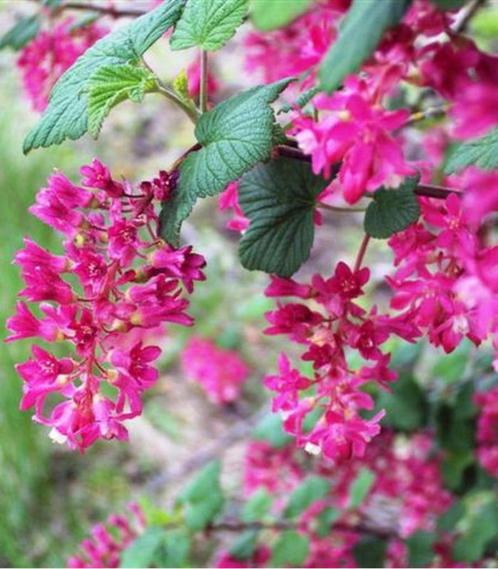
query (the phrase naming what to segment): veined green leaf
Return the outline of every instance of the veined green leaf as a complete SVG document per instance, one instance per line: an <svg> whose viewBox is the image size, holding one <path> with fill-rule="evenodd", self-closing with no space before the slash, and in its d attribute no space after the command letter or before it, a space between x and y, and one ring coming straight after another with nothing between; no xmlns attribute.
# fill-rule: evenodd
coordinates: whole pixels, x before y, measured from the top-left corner
<svg viewBox="0 0 498 569"><path fill-rule="evenodd" d="M280 28L285 26L291 22L308 9L312 2L312 0L279 0L251 0L250 8L251 19L257 29L264 31L268 31Z"/></svg>
<svg viewBox="0 0 498 569"><path fill-rule="evenodd" d="M484 136L458 145L451 150L444 169L447 174L453 173L472 165L488 170L498 169L498 129L494 129Z"/></svg>
<svg viewBox="0 0 498 569"><path fill-rule="evenodd" d="M234 34L236 30L241 24L247 12L247 0L188 0L182 16L178 22L170 41L171 49L176 50L185 49L196 46L207 51L214 51L222 47Z"/></svg>
<svg viewBox="0 0 498 569"><path fill-rule="evenodd" d="M27 153L34 148L46 147L63 142L67 138L75 140L85 134L88 128L88 82L101 67L116 66L138 61L141 55L147 51L176 21L180 16L185 0L165 0L159 7L99 40L80 57L60 78L51 92L49 104L40 120L24 141L24 152Z"/></svg>

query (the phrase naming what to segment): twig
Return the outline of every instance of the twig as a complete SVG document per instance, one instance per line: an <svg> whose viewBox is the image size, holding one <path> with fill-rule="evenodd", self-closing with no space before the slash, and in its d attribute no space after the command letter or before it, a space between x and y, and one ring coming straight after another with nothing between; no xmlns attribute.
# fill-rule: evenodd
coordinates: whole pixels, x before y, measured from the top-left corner
<svg viewBox="0 0 498 569"><path fill-rule="evenodd" d="M117 18L118 17L138 17L148 12L145 9L134 7L130 4L124 8L117 8L113 6L109 6L104 4L98 4L68 1L63 3L55 8L58 12L66 9L84 11L89 11L98 12L102 14ZM41 3L38 0L37 3Z"/></svg>
<svg viewBox="0 0 498 569"><path fill-rule="evenodd" d="M453 33L458 34L464 32L468 24L478 9L482 7L485 4L486 0L474 0L473 4L470 4L466 11L463 15L461 19L457 21L453 29L452 28Z"/></svg>
<svg viewBox="0 0 498 569"><path fill-rule="evenodd" d="M449 195L454 194L459 196L463 193L459 190L443 186L434 185L428 184L420 184L415 188L414 193L420 196L431 197L439 199L446 199Z"/></svg>
<svg viewBox="0 0 498 569"><path fill-rule="evenodd" d="M287 145L276 145L275 151L278 155L287 157L307 162L311 162L311 156L303 153L299 148L295 148Z"/></svg>
<svg viewBox="0 0 498 569"><path fill-rule="evenodd" d="M366 233L365 235L360 246L356 259L353 271L355 272L359 271L363 262L367 249L370 240L370 236Z"/></svg>
<svg viewBox="0 0 498 569"><path fill-rule="evenodd" d="M316 206L318 208L340 213L348 213L361 212L365 212L366 210L365 208L343 207L333 206L319 202Z"/></svg>

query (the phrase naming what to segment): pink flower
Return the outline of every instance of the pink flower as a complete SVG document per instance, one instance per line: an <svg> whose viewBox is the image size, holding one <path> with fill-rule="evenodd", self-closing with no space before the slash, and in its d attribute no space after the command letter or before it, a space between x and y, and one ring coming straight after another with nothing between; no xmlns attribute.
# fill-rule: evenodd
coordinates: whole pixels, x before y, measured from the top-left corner
<svg viewBox="0 0 498 569"><path fill-rule="evenodd" d="M81 27L73 27L73 18L67 18L49 30L43 30L29 43L21 50L17 63L22 73L23 85L34 109L38 111L43 111L47 105L50 91L59 78L75 61L81 55L99 39L108 33L108 29L94 23Z"/></svg>
<svg viewBox="0 0 498 569"><path fill-rule="evenodd" d="M200 384L205 391L210 401L216 404L221 405L235 401L239 396L242 385L248 379L249 369L247 365L234 350L223 349L215 345L212 341L193 336L188 342L181 355L182 366L185 374L188 378Z"/></svg>
<svg viewBox="0 0 498 569"><path fill-rule="evenodd" d="M327 180L339 163L338 183L347 202L352 204L359 200L366 191L373 191L384 185L397 186L403 177L413 174L414 170L406 164L400 145L389 133L399 128L408 120L408 112L404 110L394 111L387 111L374 102L370 101L365 84L353 77L346 81L344 90L329 96L321 95L314 100L315 105L323 114L318 122L305 115L298 116L294 121L294 133L301 149L307 154L311 155L313 171L317 174L322 173Z"/></svg>
<svg viewBox="0 0 498 569"><path fill-rule="evenodd" d="M245 217L239 204L238 193L239 186L238 182L230 182L225 189L220 195L218 201L219 209L222 211L229 209L233 209L233 218L227 222L226 226L230 229L241 233L247 229L249 225L249 220Z"/></svg>
<svg viewBox="0 0 498 569"><path fill-rule="evenodd" d="M94 158L91 165L86 165L80 168L80 172L83 177L82 184L90 188L100 189L106 192L107 195L113 198L120 198L124 193L124 184L117 182L113 179L109 169L98 160L99 159Z"/></svg>

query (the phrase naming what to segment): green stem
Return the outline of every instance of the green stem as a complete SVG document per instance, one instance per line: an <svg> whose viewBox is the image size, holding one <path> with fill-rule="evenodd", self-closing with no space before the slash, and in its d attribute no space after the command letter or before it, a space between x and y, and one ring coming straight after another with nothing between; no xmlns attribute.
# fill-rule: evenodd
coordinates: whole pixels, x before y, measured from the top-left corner
<svg viewBox="0 0 498 569"><path fill-rule="evenodd" d="M201 112L202 113L206 112L208 107L208 53L204 50L200 50L200 85L199 104Z"/></svg>
<svg viewBox="0 0 498 569"><path fill-rule="evenodd" d="M162 83L158 83L158 92L171 101L185 112L185 113L194 124L196 124L198 120L200 115L198 111L195 107L189 105L185 102L172 91L164 85Z"/></svg>

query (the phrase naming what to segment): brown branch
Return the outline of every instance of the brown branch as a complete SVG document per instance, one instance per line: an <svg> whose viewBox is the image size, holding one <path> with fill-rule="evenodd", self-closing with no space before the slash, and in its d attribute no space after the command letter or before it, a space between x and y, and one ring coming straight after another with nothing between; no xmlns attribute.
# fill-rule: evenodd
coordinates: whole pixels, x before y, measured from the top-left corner
<svg viewBox="0 0 498 569"><path fill-rule="evenodd" d="M449 195L454 194L459 196L463 195L461 191L456 189L443 186L434 185L428 184L419 184L414 191L416 195L435 198L440 199L446 199Z"/></svg>
<svg viewBox="0 0 498 569"><path fill-rule="evenodd" d="M456 24L452 31L453 33L457 34L461 33L465 31L468 24L479 8L480 8L485 4L486 0L475 0L467 9L463 16Z"/></svg>
<svg viewBox="0 0 498 569"><path fill-rule="evenodd" d="M277 155L287 157L302 161L311 162L311 156L303 153L299 148L295 148L291 146L285 145L277 145L274 150Z"/></svg>
<svg viewBox="0 0 498 569"><path fill-rule="evenodd" d="M134 7L130 4L123 8L117 8L113 6L109 6L104 4L96 4L73 1L67 1L58 6L55 10L60 11L68 9L70 10L89 11L98 12L104 15L108 15L115 18L122 17L138 17L148 12L145 9Z"/></svg>

